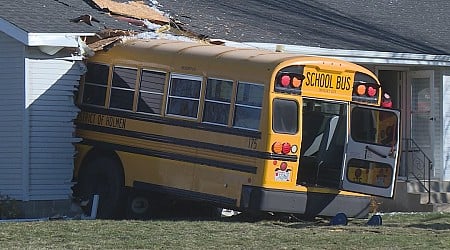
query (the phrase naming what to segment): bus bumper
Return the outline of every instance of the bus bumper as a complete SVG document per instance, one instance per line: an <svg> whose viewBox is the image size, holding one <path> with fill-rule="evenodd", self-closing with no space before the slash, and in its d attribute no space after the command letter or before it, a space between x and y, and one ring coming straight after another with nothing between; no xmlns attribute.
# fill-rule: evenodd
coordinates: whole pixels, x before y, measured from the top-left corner
<svg viewBox="0 0 450 250"><path fill-rule="evenodd" d="M345 213L348 217L359 218L368 218L370 203L370 196L364 196L339 195L335 193L303 192L271 189L249 186L243 186L240 204L241 209L252 211L264 211L290 213L303 214L308 217L321 216L333 216L340 212Z"/></svg>

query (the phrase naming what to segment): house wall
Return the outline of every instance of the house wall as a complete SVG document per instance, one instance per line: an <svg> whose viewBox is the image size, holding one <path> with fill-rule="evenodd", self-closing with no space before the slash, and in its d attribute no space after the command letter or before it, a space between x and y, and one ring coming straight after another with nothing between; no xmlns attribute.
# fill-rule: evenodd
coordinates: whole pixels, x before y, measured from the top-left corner
<svg viewBox="0 0 450 250"><path fill-rule="evenodd" d="M444 108L444 102L447 101L443 96L444 91L443 84L443 76L445 72L450 73L450 69L437 67L439 68L434 68L434 98L433 102L434 112L434 137L431 142L434 147L433 153L433 157L434 177L442 180L443 177L445 164L444 165L443 157L444 139L444 134L445 132L442 126L444 119L446 119L442 112Z"/></svg>
<svg viewBox="0 0 450 250"><path fill-rule="evenodd" d="M8 197L16 199L22 199L26 191L24 189L22 184L24 163L23 161L24 157L23 130L26 129L23 125L22 121L24 116L24 52L25 46L1 32L0 31L0 139L0 195L4 198Z"/></svg>
<svg viewBox="0 0 450 250"><path fill-rule="evenodd" d="M446 69L439 72L439 76L437 77L442 83L442 93L441 98L442 102L442 108L441 112L442 116L442 121L440 124L442 131L442 145L441 156L443 173L442 174L442 179L446 181L450 181L450 69Z"/></svg>
<svg viewBox="0 0 450 250"><path fill-rule="evenodd" d="M26 66L27 70L27 87L29 91L26 97L26 112L28 113L29 125L29 179L27 185L30 200L62 200L70 198L72 184L73 162L75 151L73 143L78 140L74 137L74 126L73 121L77 115L78 109L74 104L74 91L79 82L83 67L77 61L60 59L57 55L53 58L42 53L36 48L29 48L27 52Z"/></svg>

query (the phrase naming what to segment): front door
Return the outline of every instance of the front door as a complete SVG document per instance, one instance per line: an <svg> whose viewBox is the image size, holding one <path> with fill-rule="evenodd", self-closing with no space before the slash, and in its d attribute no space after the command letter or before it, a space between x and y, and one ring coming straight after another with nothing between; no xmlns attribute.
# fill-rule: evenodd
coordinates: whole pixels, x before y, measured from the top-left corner
<svg viewBox="0 0 450 250"><path fill-rule="evenodd" d="M345 163L342 174L342 189L346 190L386 197L392 197L393 195L398 166L400 123L400 112L393 110L389 110L359 105L351 105L349 133L347 141L347 146L345 154Z"/></svg>

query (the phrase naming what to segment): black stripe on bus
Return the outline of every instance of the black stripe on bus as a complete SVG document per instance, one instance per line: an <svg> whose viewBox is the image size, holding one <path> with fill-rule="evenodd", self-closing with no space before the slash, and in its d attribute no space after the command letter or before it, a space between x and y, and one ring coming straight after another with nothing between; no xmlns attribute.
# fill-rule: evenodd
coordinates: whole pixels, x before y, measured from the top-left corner
<svg viewBox="0 0 450 250"><path fill-rule="evenodd" d="M191 147L216 151L238 155L258 158L265 159L269 159L296 162L298 158L294 155L281 155L265 152L256 151L252 150L233 147L216 144L183 139L159 135L133 131L131 131L101 126L89 124L78 124L77 127L83 129L99 132L117 135L130 137L138 139L142 139L159 142L166 143L183 146Z"/></svg>
<svg viewBox="0 0 450 250"><path fill-rule="evenodd" d="M83 111L87 112L91 112L111 116L116 116L124 118L156 123L182 127L189 128L198 129L206 131L228 134L250 137L258 139L261 139L261 131L256 131L237 128L231 128L217 125L201 123L189 121L185 121L177 119L173 119L169 117L163 117L155 115L151 115L138 113L132 113L129 111L123 111L119 110L107 109L99 107L87 106L83 105Z"/></svg>
<svg viewBox="0 0 450 250"><path fill-rule="evenodd" d="M214 195L197 192L181 189L164 186L136 181L133 182L133 187L137 189L144 190L152 192L164 193L177 196L182 198L186 198L205 201L211 202L223 205L236 206L237 200L225 197Z"/></svg>
<svg viewBox="0 0 450 250"><path fill-rule="evenodd" d="M205 165L230 170L238 171L247 173L256 174L257 170L256 166L237 164L221 161L198 157L194 157L186 155L155 150L146 149L129 146L118 144L97 141L95 140L84 139L81 143L87 145L95 146L106 149L114 150L145 155L155 157L186 162L197 164Z"/></svg>

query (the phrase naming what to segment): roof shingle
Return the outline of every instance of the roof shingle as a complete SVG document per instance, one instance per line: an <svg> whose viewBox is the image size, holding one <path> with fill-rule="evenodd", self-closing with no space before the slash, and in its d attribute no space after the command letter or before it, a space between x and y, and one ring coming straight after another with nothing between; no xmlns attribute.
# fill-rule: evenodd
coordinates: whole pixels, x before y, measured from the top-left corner
<svg viewBox="0 0 450 250"><path fill-rule="evenodd" d="M1 18L13 24L17 27L29 33L94 33L105 28L126 29L133 29L133 27L124 22L117 21L106 13L95 10L84 1L80 0L41 0L37 1L21 0L0 0L0 18ZM83 23L74 23L69 20L87 14L91 15L101 22L99 23L93 23L93 27Z"/></svg>
<svg viewBox="0 0 450 250"><path fill-rule="evenodd" d="M378 1L366 0L361 1L345 0L254 0L242 1L238 0L220 1L196 0L177 1L167 0L157 0L162 5L161 9L170 14L175 18L186 24L186 28L198 33L206 35L212 38L218 38L240 42L254 42L277 43L327 48L415 53L424 54L450 54L450 34L449 30L450 16L450 1L444 0L422 1L396 0L382 0Z"/></svg>

